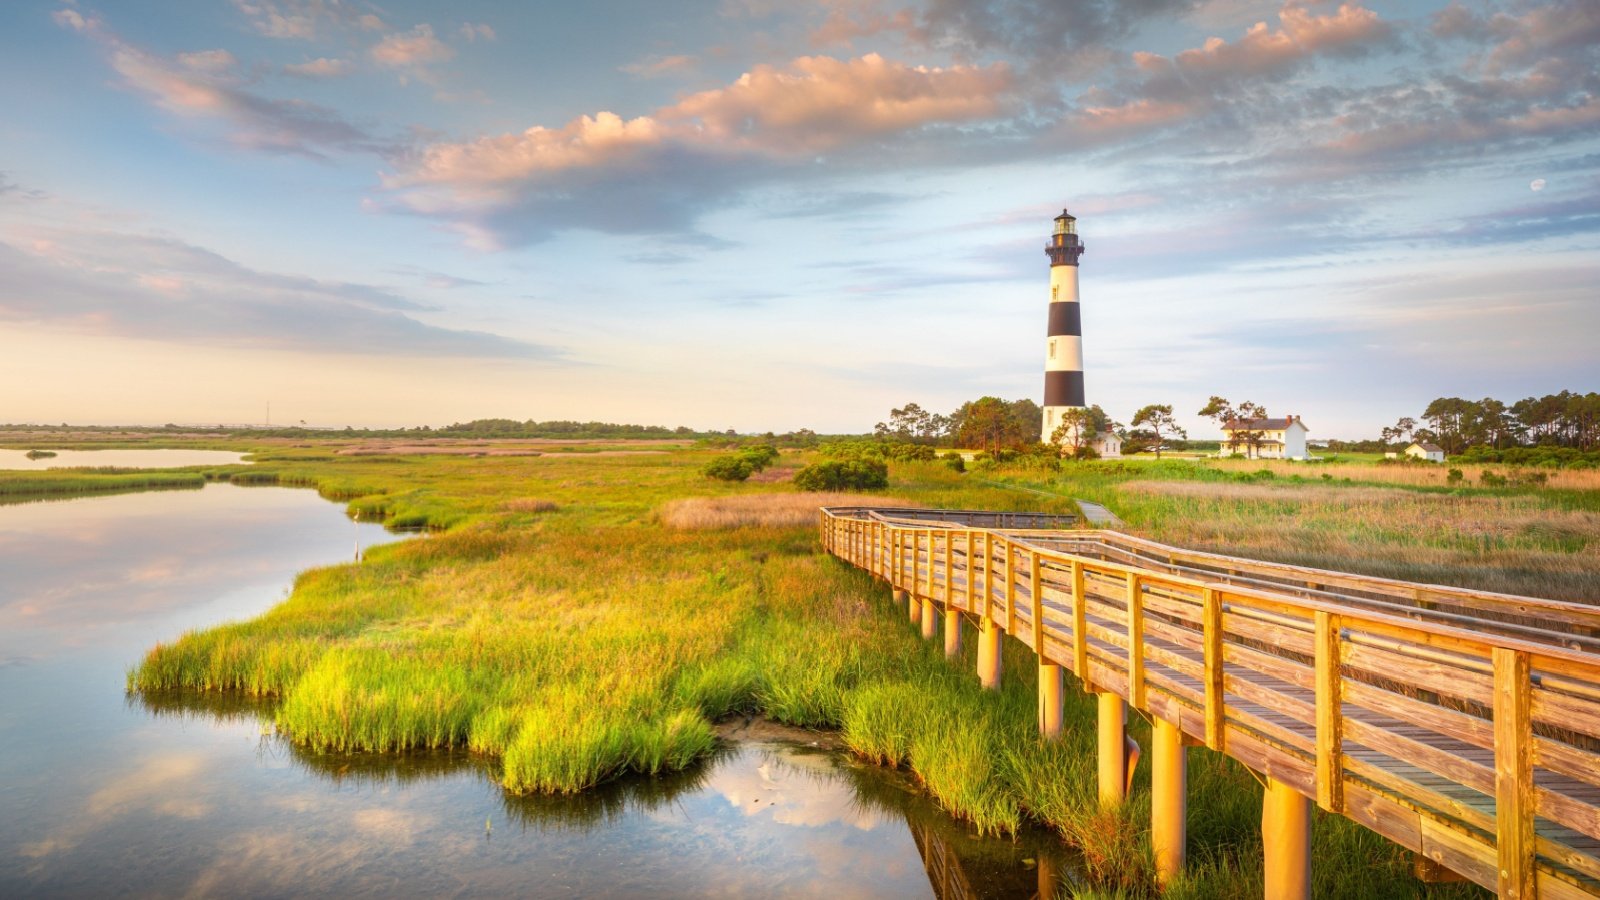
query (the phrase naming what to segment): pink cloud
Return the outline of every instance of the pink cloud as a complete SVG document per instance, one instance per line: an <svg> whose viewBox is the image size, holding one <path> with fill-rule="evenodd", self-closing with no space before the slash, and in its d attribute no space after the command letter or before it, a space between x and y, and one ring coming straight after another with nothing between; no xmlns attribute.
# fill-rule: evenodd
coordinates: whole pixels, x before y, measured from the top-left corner
<svg viewBox="0 0 1600 900"><path fill-rule="evenodd" d="M915 22L912 10L904 8L891 12L884 12L880 0L829 0L824 5L828 7L828 14L821 25L811 32L810 39L813 46L820 47L851 44L855 39L889 33L897 33L920 36L921 32Z"/></svg>
<svg viewBox="0 0 1600 900"><path fill-rule="evenodd" d="M255 149L319 156L323 150L377 150L371 138L329 110L304 101L271 99L245 90L231 71L236 62L227 51L218 50L187 54L170 59L148 52L123 40L95 18L84 19L75 15L55 17L62 26L85 34L105 48L109 64L126 87L148 98L156 107L183 118L212 120L226 124L229 139L237 145Z"/></svg>
<svg viewBox="0 0 1600 900"><path fill-rule="evenodd" d="M494 29L486 24L463 23L458 31L467 42L475 42L479 40L488 41L493 41L497 39L497 35Z"/></svg>
<svg viewBox="0 0 1600 900"><path fill-rule="evenodd" d="M1087 107L1081 111L1077 124L1088 131L1104 133L1116 133L1146 130L1186 119L1195 113L1198 108L1190 103L1170 101L1156 101L1146 98L1115 106Z"/></svg>
<svg viewBox="0 0 1600 900"><path fill-rule="evenodd" d="M320 37L325 28L352 28L365 31L380 31L386 28L382 19L370 11L371 7L359 0L233 0L233 4L259 34L270 38L290 40L313 40Z"/></svg>
<svg viewBox="0 0 1600 900"><path fill-rule="evenodd" d="M328 58L319 58L301 63L283 65L283 71L287 74L299 77L321 79L341 77L352 72L353 64L348 60Z"/></svg>
<svg viewBox="0 0 1600 900"><path fill-rule="evenodd" d="M660 119L697 128L699 139L744 146L775 155L818 152L867 137L919 128L924 124L961 122L993 117L1002 110L1002 98L1013 86L1009 70L1003 66L934 68L893 63L873 53L849 61L820 56L796 58L786 69L763 65L756 67L729 86L695 94L657 113Z"/></svg>
<svg viewBox="0 0 1600 900"><path fill-rule="evenodd" d="M437 39L431 25L419 24L408 32L400 32L387 35L370 51L373 58L382 65L397 68L419 67L448 60L454 56L455 51Z"/></svg>
<svg viewBox="0 0 1600 900"><path fill-rule="evenodd" d="M238 62L231 53L224 49L211 50L177 54L177 61L186 67L197 71L209 73L219 73L233 69Z"/></svg>
<svg viewBox="0 0 1600 900"><path fill-rule="evenodd" d="M460 201L497 198L496 186L527 186L564 172L647 165L656 154L672 152L789 160L931 125L960 123L994 117L1002 111L1013 82L1004 66L935 68L905 66L872 54L848 61L816 56L798 58L785 67L758 66L725 87L696 93L650 114L627 120L609 111L581 117L559 128L535 126L520 133L429 146L412 168L384 179L389 188L439 187L452 194L450 199L413 195L408 201L414 208L436 210Z"/></svg>
<svg viewBox="0 0 1600 900"><path fill-rule="evenodd" d="M1391 28L1371 10L1345 3L1328 16L1317 16L1304 7L1286 5L1279 13L1281 28L1274 31L1264 22L1255 23L1239 40L1231 43L1216 37L1209 38L1202 47L1183 51L1175 57L1176 66L1187 73L1231 75L1254 75L1280 71L1313 54L1350 52L1391 38Z"/></svg>
<svg viewBox="0 0 1600 900"><path fill-rule="evenodd" d="M620 71L646 78L652 78L691 70L698 63L698 58L691 55L672 55L668 56L652 56L620 67Z"/></svg>

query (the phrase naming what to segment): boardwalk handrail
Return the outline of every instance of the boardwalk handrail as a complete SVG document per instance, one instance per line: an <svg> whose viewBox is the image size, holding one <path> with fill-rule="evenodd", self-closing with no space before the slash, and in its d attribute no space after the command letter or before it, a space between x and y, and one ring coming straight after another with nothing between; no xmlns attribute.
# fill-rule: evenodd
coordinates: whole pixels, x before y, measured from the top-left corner
<svg viewBox="0 0 1600 900"><path fill-rule="evenodd" d="M988 622L1033 648L1042 664L1061 665L1097 693L1114 694L1196 742L1229 755L1279 783L1506 897L1600 897L1600 654L1600 610L1575 604L1368 577L1182 550L1112 532L1006 528L993 512L852 507L821 510L823 547L918 599Z"/></svg>

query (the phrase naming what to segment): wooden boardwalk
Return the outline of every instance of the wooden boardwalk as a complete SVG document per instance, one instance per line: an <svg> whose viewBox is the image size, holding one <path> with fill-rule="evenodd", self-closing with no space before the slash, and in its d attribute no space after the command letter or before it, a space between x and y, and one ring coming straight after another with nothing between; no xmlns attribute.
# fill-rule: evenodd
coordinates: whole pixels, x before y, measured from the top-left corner
<svg viewBox="0 0 1600 900"><path fill-rule="evenodd" d="M1552 898L1600 896L1600 607L1379 579L1188 551L1107 531L1059 530L1066 517L984 511L832 508L821 511L821 536L826 549L928 604L991 624L1035 650L1042 664L1060 664L1098 694L1116 694L1157 721L1176 726L1187 741L1226 753L1268 778L1501 895Z"/></svg>

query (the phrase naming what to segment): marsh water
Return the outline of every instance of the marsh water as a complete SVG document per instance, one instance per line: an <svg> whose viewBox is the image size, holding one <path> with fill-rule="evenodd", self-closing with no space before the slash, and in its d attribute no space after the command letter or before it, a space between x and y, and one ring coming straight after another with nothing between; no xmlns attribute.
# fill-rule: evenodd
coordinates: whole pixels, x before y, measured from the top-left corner
<svg viewBox="0 0 1600 900"><path fill-rule="evenodd" d="M896 774L797 744L734 744L693 770L667 779L630 779L573 797L510 797L495 784L493 763L461 753L399 756L309 754L264 728L271 710L240 698L128 697L123 674L149 646L194 627L256 615L284 596L296 571L350 560L355 548L397 538L372 525L355 525L311 491L212 484L203 489L0 506L0 874L0 896L360 895L1028 897L1051 888L1064 866L1059 843L1043 835L1009 841L977 839Z"/></svg>
<svg viewBox="0 0 1600 900"><path fill-rule="evenodd" d="M57 468L102 467L157 469L193 466L232 465L245 462L243 454L232 451L165 449L48 450L53 455L30 458L27 451L0 449L0 470L41 470Z"/></svg>

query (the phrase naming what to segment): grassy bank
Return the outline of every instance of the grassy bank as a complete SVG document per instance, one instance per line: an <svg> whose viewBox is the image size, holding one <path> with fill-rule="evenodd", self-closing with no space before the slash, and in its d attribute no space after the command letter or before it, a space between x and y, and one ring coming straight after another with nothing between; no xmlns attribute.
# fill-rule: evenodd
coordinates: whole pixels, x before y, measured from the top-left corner
<svg viewBox="0 0 1600 900"><path fill-rule="evenodd" d="M1147 838L1148 796L1144 769L1127 807L1100 813L1094 798L1093 705L1086 696L1069 691L1068 738L1056 744L1036 739L1032 654L1008 640L1002 691L978 690L970 656L954 666L914 634L883 586L818 551L810 515L783 483L728 485L697 475L709 453L521 458L334 457L301 447L263 453L249 478L308 485L367 514L442 530L430 538L373 548L366 563L303 573L288 600L256 620L204 630L156 648L128 676L132 691L227 691L276 696L275 725L306 747L367 753L462 745L495 760L499 780L514 792L571 792L623 775L679 770L714 745L710 722L729 713L761 711L785 723L841 730L851 749L880 763L907 766L938 801L985 833L1007 834L1028 818L1049 824L1085 853L1085 897L1154 894ZM1213 753L1191 750L1191 871L1167 896L1230 897L1260 893L1259 787L1249 772ZM1070 511L1069 495L1104 500L1131 520L1157 520L1193 499L1141 492L1133 483L1161 475L1081 470L1066 479L1027 475L1062 499L979 485L936 464L907 464L894 468L890 497L929 506ZM1385 841L1342 819L1326 818L1316 827L1318 893L1327 896L1393 897L1471 895L1473 889L1425 887L1410 879L1408 859ZM1228 500L1274 522L1284 511L1273 498L1237 497ZM1133 735L1148 745L1147 727L1135 719Z"/></svg>
<svg viewBox="0 0 1600 900"><path fill-rule="evenodd" d="M84 494L125 492L142 490L200 488L207 482L206 474L194 471L159 471L103 469L52 469L41 472L25 471L0 471L0 501Z"/></svg>

